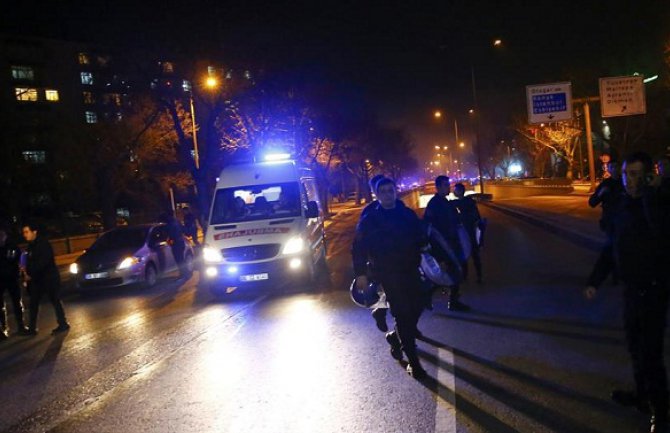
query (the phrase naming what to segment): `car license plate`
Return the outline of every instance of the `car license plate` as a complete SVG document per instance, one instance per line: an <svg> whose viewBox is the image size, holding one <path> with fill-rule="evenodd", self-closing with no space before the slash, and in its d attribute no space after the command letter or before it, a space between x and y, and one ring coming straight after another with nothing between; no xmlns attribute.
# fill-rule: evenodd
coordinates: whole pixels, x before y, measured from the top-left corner
<svg viewBox="0 0 670 433"><path fill-rule="evenodd" d="M262 274L258 274L244 275L240 276L240 281L246 282L255 281L267 280L270 278L269 277L268 273L260 273Z"/></svg>
<svg viewBox="0 0 670 433"><path fill-rule="evenodd" d="M94 273L86 274L85 277L86 280L97 279L104 278L108 277L108 272L102 272L100 273Z"/></svg>

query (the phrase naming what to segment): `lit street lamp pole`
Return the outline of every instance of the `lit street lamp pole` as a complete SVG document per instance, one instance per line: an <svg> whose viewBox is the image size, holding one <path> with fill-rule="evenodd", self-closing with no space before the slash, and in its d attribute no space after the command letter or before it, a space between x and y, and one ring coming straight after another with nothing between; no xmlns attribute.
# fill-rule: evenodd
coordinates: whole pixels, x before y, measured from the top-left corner
<svg viewBox="0 0 670 433"><path fill-rule="evenodd" d="M484 185L482 171L482 155L480 143L479 120L479 112L477 99L476 84L474 65L471 65L471 76L473 100L473 118L475 135L473 144L476 151L478 172L480 187L480 193L484 195ZM497 40L493 45L499 45Z"/></svg>
<svg viewBox="0 0 670 433"><path fill-rule="evenodd" d="M194 150L194 161L196 170L200 170L199 158L199 154L197 138L197 131L195 117L195 112L193 94L191 91L190 98L190 108L191 112L192 130Z"/></svg>

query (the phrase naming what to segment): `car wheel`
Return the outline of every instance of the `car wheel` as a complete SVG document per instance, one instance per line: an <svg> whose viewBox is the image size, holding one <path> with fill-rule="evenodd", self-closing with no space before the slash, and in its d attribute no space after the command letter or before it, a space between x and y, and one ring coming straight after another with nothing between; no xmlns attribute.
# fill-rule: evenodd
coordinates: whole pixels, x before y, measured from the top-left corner
<svg viewBox="0 0 670 433"><path fill-rule="evenodd" d="M157 272L155 266L152 264L148 264L145 270L145 274L144 285L146 288L150 288L154 286L156 284L157 280Z"/></svg>

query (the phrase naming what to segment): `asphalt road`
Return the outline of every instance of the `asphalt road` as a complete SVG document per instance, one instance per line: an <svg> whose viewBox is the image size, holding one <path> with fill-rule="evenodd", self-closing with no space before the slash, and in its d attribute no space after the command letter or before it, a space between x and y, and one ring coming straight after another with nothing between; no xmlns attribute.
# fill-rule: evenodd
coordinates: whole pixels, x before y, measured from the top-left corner
<svg viewBox="0 0 670 433"><path fill-rule="evenodd" d="M605 286L596 301L586 302L580 291L597 254L555 235L491 209L481 209L491 220L484 252L485 284L466 283L462 299L474 308L468 313L448 313L444 296L436 295L434 311L425 313L419 325L427 341L419 342L420 356L431 378L419 383L390 357L383 335L375 327L368 311L355 306L347 297L351 273L349 250L358 210L340 212L328 228L330 274L314 292L281 294L260 292L221 297L197 288L197 273L188 281L168 279L149 291L133 288L90 295L68 294L65 305L73 328L67 335L52 338L46 331L33 338L14 337L0 344L0 432L412 432L636 432L645 419L632 411L619 409L607 399L610 388L631 385L630 369L620 322L620 287ZM39 322L44 331L55 325L50 307L45 305Z"/></svg>

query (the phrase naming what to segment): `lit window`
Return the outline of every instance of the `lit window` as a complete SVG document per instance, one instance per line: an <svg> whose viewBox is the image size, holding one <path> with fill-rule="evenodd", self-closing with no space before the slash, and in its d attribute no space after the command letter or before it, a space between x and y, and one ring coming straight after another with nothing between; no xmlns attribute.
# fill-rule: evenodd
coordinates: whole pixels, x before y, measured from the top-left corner
<svg viewBox="0 0 670 433"><path fill-rule="evenodd" d="M250 71L246 70L244 73L244 75L245 79L249 80L251 79L251 75Z"/></svg>
<svg viewBox="0 0 670 433"><path fill-rule="evenodd" d="M117 106L121 106L122 102L121 95L117 93L109 93L111 94L107 94L103 95L103 100L105 104L112 104Z"/></svg>
<svg viewBox="0 0 670 433"><path fill-rule="evenodd" d="M87 53L79 53L78 56L79 64L84 65L86 65L90 63L90 59Z"/></svg>
<svg viewBox="0 0 670 433"><path fill-rule="evenodd" d="M59 94L58 90L47 90L45 91L46 99L47 101L51 101L56 102L54 101L59 101Z"/></svg>
<svg viewBox="0 0 670 433"><path fill-rule="evenodd" d="M232 71L228 71L226 74L226 79L228 80L232 79Z"/></svg>
<svg viewBox="0 0 670 433"><path fill-rule="evenodd" d="M162 65L162 69L163 73L173 73L174 71L174 64L171 62L163 62Z"/></svg>
<svg viewBox="0 0 670 433"><path fill-rule="evenodd" d="M38 97L37 88L15 88L16 99L20 101L37 101Z"/></svg>
<svg viewBox="0 0 670 433"><path fill-rule="evenodd" d="M46 163L46 151L22 151L22 155L25 161L34 164L42 164Z"/></svg>
<svg viewBox="0 0 670 433"><path fill-rule="evenodd" d="M16 80L34 80L34 71L32 67L26 66L12 66L12 78Z"/></svg>
<svg viewBox="0 0 670 433"><path fill-rule="evenodd" d="M81 83L85 85L92 85L94 81L93 80L93 74L90 72L82 72L80 73L81 79Z"/></svg>
<svg viewBox="0 0 670 433"><path fill-rule="evenodd" d="M83 100L85 104L91 104L95 103L95 100L92 92L85 91L81 93L83 94Z"/></svg>
<svg viewBox="0 0 670 433"><path fill-rule="evenodd" d="M183 91L186 92L190 92L192 88L190 81L186 80L183 80L182 85Z"/></svg>
<svg viewBox="0 0 670 433"><path fill-rule="evenodd" d="M208 75L210 75L210 76L215 74L216 70L214 66L208 66Z"/></svg>
<svg viewBox="0 0 670 433"><path fill-rule="evenodd" d="M121 112L117 112L115 115L116 119L117 122L121 122L123 118L123 116Z"/></svg>
<svg viewBox="0 0 670 433"><path fill-rule="evenodd" d="M93 123L97 123L97 115L95 112L91 111L86 111L85 114L86 122L91 124Z"/></svg>

